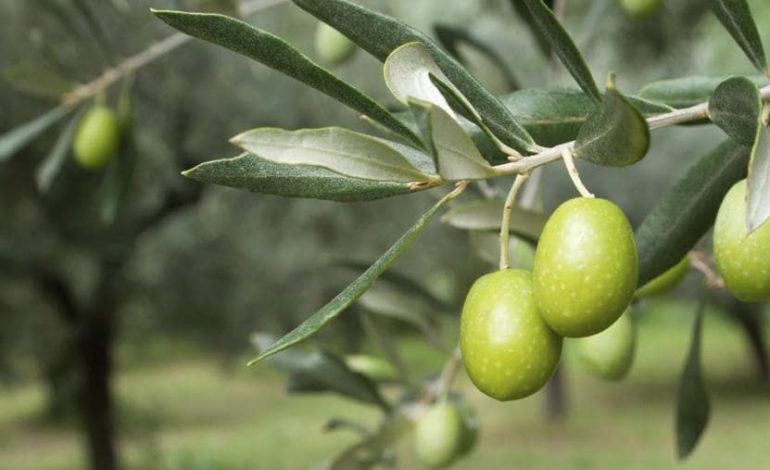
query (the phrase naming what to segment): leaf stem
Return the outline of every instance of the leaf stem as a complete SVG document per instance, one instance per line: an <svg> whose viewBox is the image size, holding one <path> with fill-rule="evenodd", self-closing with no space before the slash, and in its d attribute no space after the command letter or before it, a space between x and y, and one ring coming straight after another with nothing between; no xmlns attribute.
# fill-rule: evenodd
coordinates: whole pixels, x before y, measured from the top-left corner
<svg viewBox="0 0 770 470"><path fill-rule="evenodd" d="M503 209L501 227L499 238L500 242L500 254L499 269L504 270L510 267L509 253L510 221L511 213L515 200L517 194L524 183L530 174L519 174L516 177L507 196Z"/></svg>
<svg viewBox="0 0 770 470"><path fill-rule="evenodd" d="M575 163L572 150L565 146L562 150L562 157L570 177L577 190L584 197L589 198L593 198L596 196L588 190L582 181Z"/></svg>
<svg viewBox="0 0 770 470"><path fill-rule="evenodd" d="M536 154L526 157L519 161L515 161L494 166L494 168L500 175L523 174L531 172L533 169L563 158L563 152L564 148L574 151L575 141L570 141L544 150ZM709 118L708 111L708 103L706 102L688 108L680 109L647 118L647 122L651 130L657 129L673 125L696 121ZM770 102L770 85L760 88L760 94L764 102Z"/></svg>
<svg viewBox="0 0 770 470"><path fill-rule="evenodd" d="M102 92L118 81L142 68L190 41L193 37L179 32L171 35L151 45L142 51L132 56L126 58L115 66L104 71L100 76L89 82L78 86L62 95L61 99L64 104L75 105ZM239 8L239 13L244 17L263 9L282 3L288 0L252 0L242 4Z"/></svg>

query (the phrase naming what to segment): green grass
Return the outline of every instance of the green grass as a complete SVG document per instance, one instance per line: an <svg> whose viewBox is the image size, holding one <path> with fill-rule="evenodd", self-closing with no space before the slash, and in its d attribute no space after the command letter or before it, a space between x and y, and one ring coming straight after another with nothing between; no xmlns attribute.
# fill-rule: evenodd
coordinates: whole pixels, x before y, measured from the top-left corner
<svg viewBox="0 0 770 470"><path fill-rule="evenodd" d="M564 357L570 412L564 423L544 422L542 395L511 403L498 403L476 392L463 375L456 385L468 395L479 414L483 432L477 450L453 468L462 469L618 469L669 469L770 468L767 438L770 433L770 391L754 383L745 344L736 326L713 313L706 318L704 353L707 380L712 397L712 421L694 456L682 465L675 460L673 442L673 408L678 376L689 341L692 306L668 302L650 306L640 325L640 342L635 367L626 382L609 384L592 379L574 361L568 343ZM332 416L375 423L376 410L329 395L285 395L281 376L262 367L227 372L213 361L177 358L150 366L133 364L121 372L115 387L120 399L122 431L120 451L128 469L306 469L356 441L351 431L321 432L323 421ZM34 384L0 391L0 469L81 469L84 465L80 439L71 426L48 427L38 420L45 402L44 391ZM412 340L403 349L426 371L439 360L439 356ZM408 439L402 440L399 468L419 468L410 452Z"/></svg>

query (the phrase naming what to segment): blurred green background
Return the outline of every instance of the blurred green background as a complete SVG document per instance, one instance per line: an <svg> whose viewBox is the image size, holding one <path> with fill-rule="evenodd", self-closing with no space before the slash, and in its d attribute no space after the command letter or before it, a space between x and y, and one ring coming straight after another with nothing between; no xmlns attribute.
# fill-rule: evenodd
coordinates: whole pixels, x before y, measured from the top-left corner
<svg viewBox="0 0 770 470"><path fill-rule="evenodd" d="M238 154L226 141L241 130L264 126L294 128L339 125L371 132L354 113L322 95L271 70L213 46L193 41L138 72L133 91L137 166L120 222L106 229L97 221L100 174L86 173L69 162L46 196L35 190L34 171L57 137L51 130L10 161L0 163L0 469L74 469L87 467L87 454L73 392L81 378L72 350L85 333L62 314L62 288L83 311L104 294L108 305L118 448L123 467L141 469L304 469L324 461L357 439L352 431L322 432L329 417L359 419L374 427L377 411L331 395L286 395L283 376L265 365L244 367L254 353L248 337L254 331L286 332L330 299L354 277L353 271L332 265L337 258L373 261L440 195L439 191L375 202L347 204L256 195L186 181L178 172L194 163ZM563 369L568 414L561 420L547 419L545 394L503 405L480 395L462 375L457 383L478 410L482 427L480 446L456 468L765 468L769 466L770 390L761 380L743 328L729 313L735 305L725 298L707 315L704 342L705 374L712 395L713 419L694 456L681 466L675 459L673 428L674 399L701 283L695 273L670 297L638 305L640 336L638 359L627 381L610 385L589 378L567 352ZM598 81L612 69L623 92L633 93L648 81L690 75L752 74L752 68L700 0L671 0L650 19L627 18L613 1L570 0L565 23L584 52ZM93 0L6 0L0 3L0 70L26 64L53 69L70 80L84 84L124 58L173 33L150 14L149 7L191 9L207 7L195 1ZM572 86L569 75L543 57L507 0L439 1L382 0L360 2L430 33L436 22L463 27L494 46L523 87ZM715 128L691 126L656 130L649 156L631 169L609 169L580 164L585 183L598 195L616 200L636 225L691 162L723 137ZM455 305L475 277L492 269L470 251L467 234L434 222L394 268L424 283L437 296ZM312 57L316 20L291 4L279 4L250 16L248 21L288 40ZM0 132L5 132L51 108L55 102L31 94L19 80L0 80ZM393 322L400 348L415 377L428 377L438 372L446 356L409 327ZM379 350L364 334L356 306L318 336L319 341L340 353ZM360 51L351 62L333 71L395 109L398 103L385 90L379 62ZM546 212L576 193L561 165L545 168L543 183ZM480 60L473 71L497 93L507 92L498 72ZM749 1L766 43L770 44L770 3ZM445 351L456 341L456 321L448 319L438 335ZM400 447L398 468L417 468L406 438Z"/></svg>

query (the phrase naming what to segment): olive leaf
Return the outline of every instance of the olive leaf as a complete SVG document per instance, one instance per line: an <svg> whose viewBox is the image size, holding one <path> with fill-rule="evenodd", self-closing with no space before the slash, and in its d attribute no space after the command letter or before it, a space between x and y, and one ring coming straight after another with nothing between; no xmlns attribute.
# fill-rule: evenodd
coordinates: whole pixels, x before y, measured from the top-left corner
<svg viewBox="0 0 770 470"><path fill-rule="evenodd" d="M82 108L75 116L73 116L59 135L54 145L49 153L38 166L35 173L35 178L38 191L44 194L48 192L54 180L64 166L79 122L83 114Z"/></svg>
<svg viewBox="0 0 770 470"><path fill-rule="evenodd" d="M383 71L386 84L393 95L403 104L408 105L409 97L438 106L454 118L454 114L441 93L430 80L430 74L447 79L431 57L429 50L420 42L410 42L395 49L386 59L383 66Z"/></svg>
<svg viewBox="0 0 770 470"><path fill-rule="evenodd" d="M472 179L483 179L496 176L497 173L482 156L475 146L473 142L456 120L439 106L434 104L410 98L409 103L410 108L434 156L438 172L442 179L449 181Z"/></svg>
<svg viewBox="0 0 770 470"><path fill-rule="evenodd" d="M421 145L419 138L401 123L388 111L372 99L311 60L283 39L236 19L216 14L205 14L152 10L155 15L171 26L187 34L221 46L264 64L320 91L355 110L366 115L417 145Z"/></svg>
<svg viewBox="0 0 770 470"><path fill-rule="evenodd" d="M347 0L292 0L296 5L338 30L378 59L384 61L392 51L404 44L417 41L425 45L433 58L450 82L456 86L480 114L485 124L507 145L522 151L536 151L538 148L531 136L519 125L503 104L459 63L437 45L425 34L395 19L368 9Z"/></svg>
<svg viewBox="0 0 770 470"><path fill-rule="evenodd" d="M708 101L718 86L731 77L719 77L692 76L680 78L656 81L646 85L639 91L638 96L645 99L666 104L675 108L684 108L696 105ZM767 78L760 76L745 77L758 86L765 85Z"/></svg>
<svg viewBox="0 0 770 470"><path fill-rule="evenodd" d="M385 421L379 430L350 447L331 460L318 467L318 470L365 470L374 468L387 459L387 452L403 437L408 434L413 425L405 415L401 414Z"/></svg>
<svg viewBox="0 0 770 470"><path fill-rule="evenodd" d="M390 407L386 401L379 392L376 385L368 378L351 370L342 359L330 351L322 350L305 351L293 349L269 358L269 363L275 367L290 374L287 389L292 392L322 392L327 391L340 394L362 402L376 404L387 411ZM251 336L251 341L259 352L274 344L275 338L266 334L258 333Z"/></svg>
<svg viewBox="0 0 770 470"><path fill-rule="evenodd" d="M747 183L747 233L750 234L766 223L770 217L770 131L760 120L757 129L757 138L751 150L748 172Z"/></svg>
<svg viewBox="0 0 770 470"><path fill-rule="evenodd" d="M53 99L59 99L61 95L73 89L76 84L61 75L58 71L38 63L24 61L10 66L3 69L2 76L11 86L20 91L44 98Z"/></svg>
<svg viewBox="0 0 770 470"><path fill-rule="evenodd" d="M720 83L709 100L708 108L709 116L713 122L725 132L731 138L742 145L753 146L756 139L759 125L762 102L758 87L746 77L734 77Z"/></svg>
<svg viewBox="0 0 770 470"><path fill-rule="evenodd" d="M376 200L409 193L414 191L407 182L379 181L349 177L318 166L278 164L249 153L244 153L233 158L214 160L200 164L184 172L184 176L202 183L217 184L257 193L290 197L309 198L347 202Z"/></svg>
<svg viewBox="0 0 770 470"><path fill-rule="evenodd" d="M52 109L30 121L11 130L0 136L0 163L9 159L31 142L46 130L59 121L72 111L72 106L68 105L61 105Z"/></svg>
<svg viewBox="0 0 770 470"><path fill-rule="evenodd" d="M443 198L419 218L380 258L338 295L322 308L293 330L264 350L248 364L254 364L302 341L313 335L330 321L335 318L354 302L389 268L391 264L407 250L425 227L427 223L445 204L458 195L460 191L456 190Z"/></svg>
<svg viewBox="0 0 770 470"><path fill-rule="evenodd" d="M526 4L520 0L510 0L510 2L516 12L529 29L535 41L543 56L547 58L551 58L551 48L550 41L537 25L536 25L532 14ZM553 0L546 1L546 6L552 7Z"/></svg>
<svg viewBox="0 0 770 470"><path fill-rule="evenodd" d="M607 79L607 91L604 97L601 107L592 113L580 129L575 142L575 156L587 161L601 165L619 167L631 165L641 160L646 154L650 144L650 137L648 124L643 115L615 88L612 74Z"/></svg>
<svg viewBox="0 0 770 470"><path fill-rule="evenodd" d="M745 0L710 0L711 7L717 17L756 68L765 75L770 76L770 72L762 43L748 4Z"/></svg>
<svg viewBox="0 0 770 470"><path fill-rule="evenodd" d="M708 424L710 413L710 406L701 371L701 357L702 325L706 301L701 301L695 316L695 320L689 352L681 376L677 395L676 418L676 432L677 454L680 459L686 458L694 449Z"/></svg>
<svg viewBox="0 0 770 470"><path fill-rule="evenodd" d="M541 0L520 0L528 8L535 26L542 35L548 42L554 52L565 66L580 87L596 103L601 102L601 94L585 61L570 36L561 25L551 9Z"/></svg>
<svg viewBox="0 0 770 470"><path fill-rule="evenodd" d="M441 221L453 227L464 230L481 231L499 231L501 227L502 213L504 202L500 200L479 200L455 205L442 216ZM538 240L547 219L545 215L539 212L514 205L511 213L510 232L534 242Z"/></svg>
<svg viewBox="0 0 770 470"><path fill-rule="evenodd" d="M247 131L233 138L231 142L249 152L276 163L319 166L347 176L382 181L393 181L412 182L438 179L433 175L427 175L413 166L407 158L392 147L373 137L341 128L330 127L319 129L303 129L294 131L272 128L261 128Z"/></svg>
<svg viewBox="0 0 770 470"><path fill-rule="evenodd" d="M712 225L722 200L732 185L745 177L750 153L748 148L727 140L691 165L680 179L662 195L657 204L645 218L635 233L639 255L639 285L643 285L672 267L694 247Z"/></svg>

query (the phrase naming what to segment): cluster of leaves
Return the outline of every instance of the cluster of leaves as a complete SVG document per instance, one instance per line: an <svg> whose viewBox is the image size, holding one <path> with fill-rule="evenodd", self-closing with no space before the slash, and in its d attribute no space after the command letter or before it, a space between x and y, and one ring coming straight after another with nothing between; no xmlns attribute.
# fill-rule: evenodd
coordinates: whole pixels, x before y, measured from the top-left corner
<svg viewBox="0 0 770 470"><path fill-rule="evenodd" d="M651 83L636 96L624 96L615 86L612 74L602 94L581 54L550 8L541 0L512 1L536 34L540 45L560 59L581 89L523 89L501 98L494 96L453 57L462 41L501 64L493 49L463 30L441 27L435 30L446 51L426 35L394 19L344 0L293 0L296 5L337 29L384 64L385 80L393 95L408 108L408 113L393 114L360 91L317 64L282 39L226 16L165 11L154 12L165 22L186 33L243 54L319 90L364 115L385 137L375 137L337 128L291 131L266 128L247 131L232 140L247 152L233 159L209 161L184 173L194 180L231 186L253 192L344 201L368 200L401 195L453 182L480 180L516 173L505 158L518 162L541 158L562 146L574 146L574 156L596 164L615 167L632 165L645 157L650 139L648 117L668 118L699 110L730 137L694 164L666 194L637 230L641 285L667 270L691 250L713 223L718 205L731 185L749 173L748 229L753 231L770 217L768 170L770 155L767 125L760 88L765 78L732 78L690 77ZM432 216L459 193L456 189L426 212L387 252L333 300L284 337L261 349L255 363L310 337L359 298L411 244ZM705 393L691 393L699 379L698 345L700 328L698 322L693 341L693 351L683 376L678 427L680 456L688 455L706 424L704 409ZM761 73L770 75L757 30L745 0L712 0L712 10ZM500 230L501 200L482 200L453 207L445 218L457 227L475 230ZM542 214L520 207L515 209L511 231L536 242L543 222Z"/></svg>

